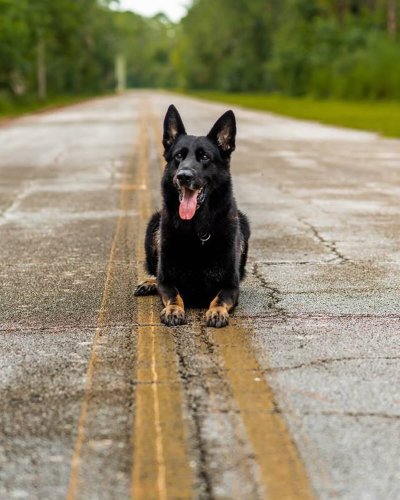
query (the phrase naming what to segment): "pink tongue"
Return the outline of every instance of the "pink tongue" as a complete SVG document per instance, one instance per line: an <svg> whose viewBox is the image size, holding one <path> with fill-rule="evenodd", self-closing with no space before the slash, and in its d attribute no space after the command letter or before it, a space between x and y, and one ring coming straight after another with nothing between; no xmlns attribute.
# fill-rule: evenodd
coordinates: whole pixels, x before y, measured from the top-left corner
<svg viewBox="0 0 400 500"><path fill-rule="evenodd" d="M188 220L192 219L196 211L197 203L197 191L193 191L183 187L184 191L184 195L182 201L180 202L179 213L181 219Z"/></svg>

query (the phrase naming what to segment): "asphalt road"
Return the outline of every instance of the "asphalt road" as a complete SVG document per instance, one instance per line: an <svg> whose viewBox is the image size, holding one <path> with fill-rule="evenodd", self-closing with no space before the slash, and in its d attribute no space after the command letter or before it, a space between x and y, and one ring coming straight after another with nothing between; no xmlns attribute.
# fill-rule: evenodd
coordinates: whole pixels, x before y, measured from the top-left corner
<svg viewBox="0 0 400 500"><path fill-rule="evenodd" d="M203 311L191 311L188 325L169 329L159 324L160 303L156 297L133 299L134 286L143 275L143 239L146 220L159 203L161 121L169 103L176 104L190 133L204 134L227 107L157 92L134 92L7 122L0 127L0 499L173 499L177 498L294 499L300 498L400 499L400 207L400 141L237 108L238 140L232 163L235 193L240 208L248 214L252 227L248 275L242 286L241 301L227 329L205 328Z"/></svg>

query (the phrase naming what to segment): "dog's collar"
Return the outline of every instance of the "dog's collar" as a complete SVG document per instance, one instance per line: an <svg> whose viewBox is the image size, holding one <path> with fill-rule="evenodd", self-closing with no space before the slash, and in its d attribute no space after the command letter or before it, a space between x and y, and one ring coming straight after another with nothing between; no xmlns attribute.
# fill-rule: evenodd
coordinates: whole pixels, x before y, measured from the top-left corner
<svg viewBox="0 0 400 500"><path fill-rule="evenodd" d="M204 245L211 237L211 233L198 233L198 236L200 240L202 245Z"/></svg>

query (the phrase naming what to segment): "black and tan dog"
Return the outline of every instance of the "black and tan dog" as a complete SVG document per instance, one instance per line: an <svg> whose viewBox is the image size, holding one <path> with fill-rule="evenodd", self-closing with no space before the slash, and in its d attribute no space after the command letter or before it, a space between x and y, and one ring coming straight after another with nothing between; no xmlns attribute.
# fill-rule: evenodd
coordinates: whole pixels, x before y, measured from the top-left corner
<svg viewBox="0 0 400 500"><path fill-rule="evenodd" d="M167 162L161 183L163 200L162 210L154 214L148 224L145 243L147 271L156 278L140 283L134 295L147 295L159 293L165 306L160 315L162 322L170 326L179 325L185 323L185 306L209 307L206 313L207 326L220 327L227 325L229 313L238 303L239 281L244 277L250 231L247 217L238 210L233 196L230 171L230 157L235 148L236 123L233 111L228 111L219 118L207 136L195 136L187 135L181 118L176 108L171 104L165 117L163 138L164 156Z"/></svg>

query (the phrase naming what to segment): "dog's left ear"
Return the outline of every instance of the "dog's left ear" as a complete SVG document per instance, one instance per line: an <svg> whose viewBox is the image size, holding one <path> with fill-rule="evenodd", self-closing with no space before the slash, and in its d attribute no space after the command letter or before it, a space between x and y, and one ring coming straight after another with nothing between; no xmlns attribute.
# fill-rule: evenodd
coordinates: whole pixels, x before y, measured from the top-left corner
<svg viewBox="0 0 400 500"><path fill-rule="evenodd" d="M171 104L168 109L164 120L163 137L162 141L165 151L166 155L175 141L178 136L186 133L181 117L175 106Z"/></svg>
<svg viewBox="0 0 400 500"><path fill-rule="evenodd" d="M232 110L229 110L222 115L216 122L207 136L209 139L216 143L222 155L226 157L230 155L235 149L236 123L235 116Z"/></svg>

